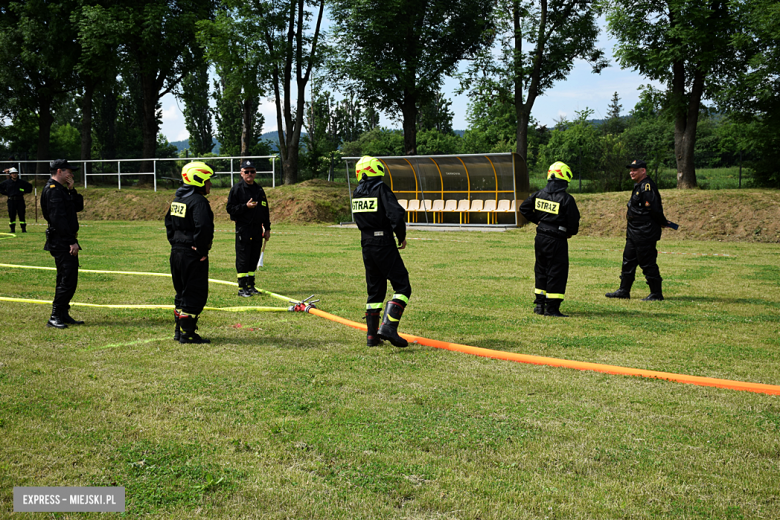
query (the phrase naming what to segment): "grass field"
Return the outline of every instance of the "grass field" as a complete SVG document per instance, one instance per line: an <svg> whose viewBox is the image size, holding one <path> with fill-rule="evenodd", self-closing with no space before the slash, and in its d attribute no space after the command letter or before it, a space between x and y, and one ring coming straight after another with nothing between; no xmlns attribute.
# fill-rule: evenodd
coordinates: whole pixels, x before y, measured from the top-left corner
<svg viewBox="0 0 780 520"><path fill-rule="evenodd" d="M72 314L88 323L61 331L44 327L50 306L0 302L0 518L41 518L37 514L12 514L13 486L125 486L128 516L167 518L367 519L780 518L780 398L773 396L493 360L419 346L366 348L364 333L303 313L205 312L200 324L211 345L174 344L171 311L73 307ZM780 245L662 240L659 260L667 301L640 302L648 288L637 282L632 301L608 301L602 294L617 287L622 241L579 237L570 240L571 271L562 320L533 315L533 229L502 233L410 232L409 248L402 253L415 290L400 329L423 336L498 350L780 385ZM317 226L275 226L257 286L298 299L315 293L321 309L360 322L366 294L357 230ZM168 249L162 222L84 222L80 235L82 269L167 272ZM74 302L105 304L171 304L173 288L165 278L82 273ZM1 268L0 296L48 300L53 296L54 271ZM42 250L44 226L31 226L29 234L0 241L0 263L53 267L51 256ZM221 223L211 258L211 278L234 281L233 234ZM268 296L239 300L233 287L212 285L208 306L285 305ZM62 514L45 517L88 518L99 514Z"/></svg>

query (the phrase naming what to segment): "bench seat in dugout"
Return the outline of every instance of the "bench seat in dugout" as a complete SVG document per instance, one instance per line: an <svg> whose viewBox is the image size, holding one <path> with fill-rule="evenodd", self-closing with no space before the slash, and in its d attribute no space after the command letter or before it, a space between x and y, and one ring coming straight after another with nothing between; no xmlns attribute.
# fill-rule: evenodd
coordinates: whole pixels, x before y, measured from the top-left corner
<svg viewBox="0 0 780 520"><path fill-rule="evenodd" d="M524 225L526 221L516 210L516 200L523 201L529 194L529 180L525 162L519 155L512 153L497 154L478 154L415 156L383 156L377 157L385 167L384 181L396 195L398 199L407 200L407 218L410 225L451 226L484 226L517 227ZM345 157L350 194L354 188L354 167L360 157Z"/></svg>

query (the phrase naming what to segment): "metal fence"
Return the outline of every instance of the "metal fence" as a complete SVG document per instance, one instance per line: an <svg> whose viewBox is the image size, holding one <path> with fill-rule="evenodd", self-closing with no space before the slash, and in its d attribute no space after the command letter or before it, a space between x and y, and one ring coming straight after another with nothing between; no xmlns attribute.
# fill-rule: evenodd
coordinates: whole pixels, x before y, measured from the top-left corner
<svg viewBox="0 0 780 520"><path fill-rule="evenodd" d="M122 190L122 178L151 176L154 190L157 191L158 180L165 181L177 182L181 179L178 173L184 164L194 161L203 161L215 166L215 175L230 175L230 187L233 187L235 174L240 173L240 162L247 159L266 161L271 165L269 170L257 170L258 181L263 178L263 174L270 175L271 187L276 188L275 169L276 155L268 156L234 156L174 158L116 159L109 160L105 159L69 161L73 165L81 165L84 189L88 188L90 178L107 176L116 178L117 189ZM16 166L22 176L34 177L41 176L48 178L50 173L36 173L37 165L43 163L48 165L50 161L28 160L10 162L5 164ZM143 163L151 163L153 171L131 171L141 168ZM30 172L26 171L25 165L29 165ZM137 168L132 167L137 164Z"/></svg>

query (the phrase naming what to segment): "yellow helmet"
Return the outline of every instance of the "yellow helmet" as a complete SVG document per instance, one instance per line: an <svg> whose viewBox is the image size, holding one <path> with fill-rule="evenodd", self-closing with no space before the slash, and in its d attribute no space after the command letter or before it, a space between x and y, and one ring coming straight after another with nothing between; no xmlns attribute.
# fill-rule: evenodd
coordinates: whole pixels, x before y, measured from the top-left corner
<svg viewBox="0 0 780 520"><path fill-rule="evenodd" d="M560 162L556 162L550 166L548 171L547 178L549 180L554 177L554 178L562 180L569 182L573 179L573 174L569 166L564 163L559 161Z"/></svg>
<svg viewBox="0 0 780 520"><path fill-rule="evenodd" d="M214 175L213 169L207 164L203 162L191 162L182 167L182 177L184 184L190 185L198 187L203 187L208 180Z"/></svg>
<svg viewBox="0 0 780 520"><path fill-rule="evenodd" d="M370 156L364 156L356 163L356 174L358 181L360 181L364 172L368 177L384 176L385 170L384 166L380 160Z"/></svg>

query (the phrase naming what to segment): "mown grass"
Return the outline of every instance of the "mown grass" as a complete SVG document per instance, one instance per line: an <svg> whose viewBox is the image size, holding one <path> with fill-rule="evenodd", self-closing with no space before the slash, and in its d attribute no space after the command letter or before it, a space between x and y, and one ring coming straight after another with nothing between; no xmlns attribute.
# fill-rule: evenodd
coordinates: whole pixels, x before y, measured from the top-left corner
<svg viewBox="0 0 780 520"><path fill-rule="evenodd" d="M11 517L13 486L125 486L128 516L160 518L459 518L780 518L780 404L779 397L492 360L418 346L365 348L362 333L307 314L204 312L200 331L214 343L189 347L173 343L170 311L73 307L73 314L88 324L61 331L44 328L49 307L0 301L3 318L0 363L0 517ZM659 260L667 298L663 303L641 302L647 287L637 282L632 301L608 301L602 294L617 287L622 241L576 237L570 241L571 275L563 310L572 317L561 321L532 314L533 229L500 233L439 233L411 230L404 256L415 289L401 329L425 336L493 349L780 385L780 278L779 245L665 240ZM365 305L364 278L357 230L327 227L275 225L258 286L299 299L316 293L324 310L359 322ZM83 269L167 272L168 247L161 222L85 222L80 234ZM172 288L165 278L82 273L74 301L109 304L172 303ZM50 300L54 285L53 271L0 269L0 296ZM30 226L30 233L0 242L0 263L54 266L43 247L43 226ZM211 278L230 280L235 276L232 235L220 224L211 258ZM232 286L212 285L209 306L285 305L271 298L238 299ZM56 514L57 518L98 517L94 514Z"/></svg>

